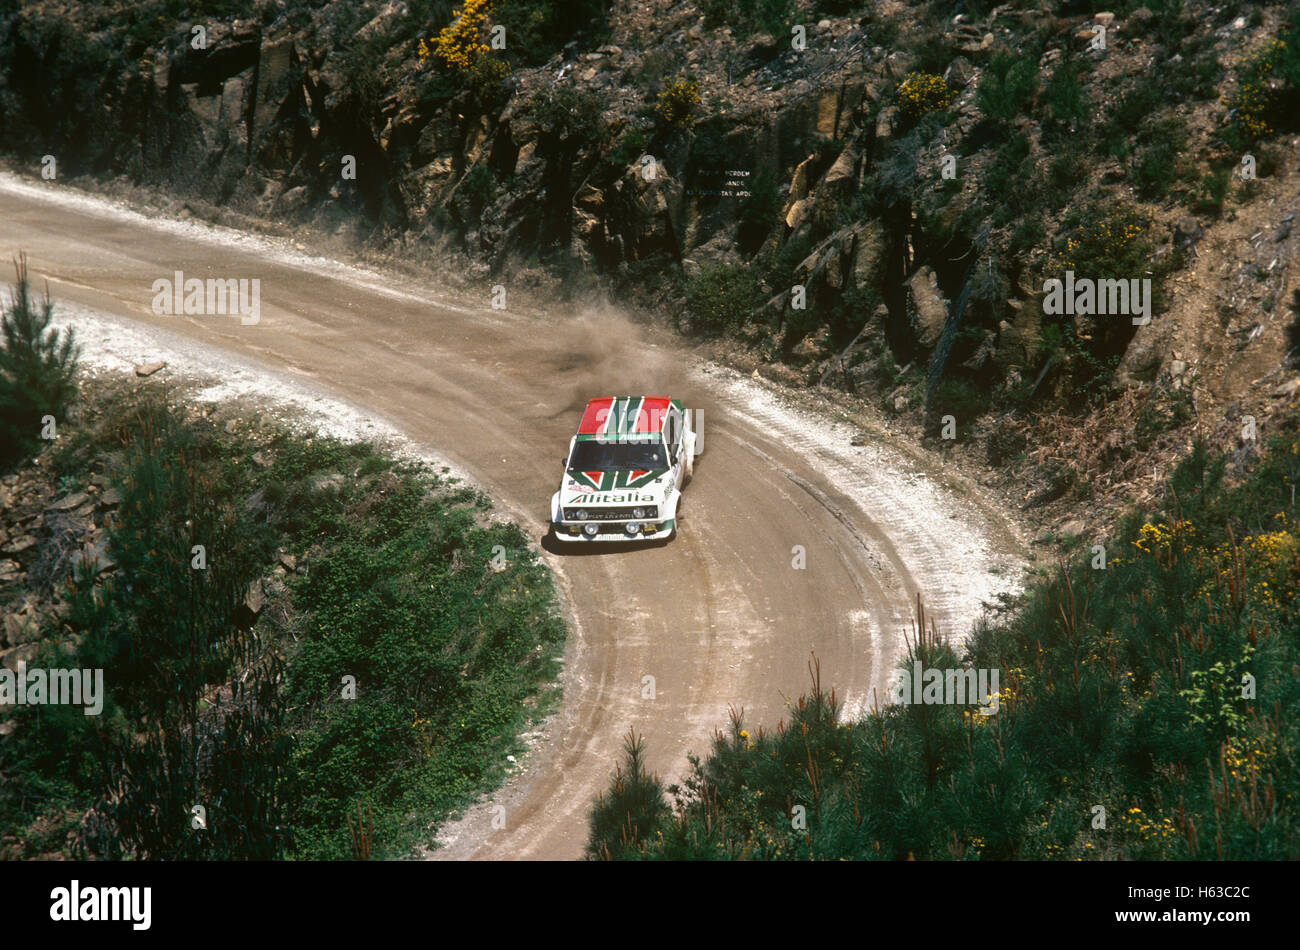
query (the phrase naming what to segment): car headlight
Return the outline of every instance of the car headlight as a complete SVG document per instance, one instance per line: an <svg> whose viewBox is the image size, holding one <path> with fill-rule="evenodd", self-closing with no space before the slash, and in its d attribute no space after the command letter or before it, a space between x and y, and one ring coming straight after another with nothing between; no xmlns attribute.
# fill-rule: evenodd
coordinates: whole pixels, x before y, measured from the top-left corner
<svg viewBox="0 0 1300 950"><path fill-rule="evenodd" d="M632 509L633 517L637 519L643 519L646 515L646 509L639 507Z"/></svg>
<svg viewBox="0 0 1300 950"><path fill-rule="evenodd" d="M588 518L588 512L584 509L579 509L573 514L576 521L586 521Z"/></svg>

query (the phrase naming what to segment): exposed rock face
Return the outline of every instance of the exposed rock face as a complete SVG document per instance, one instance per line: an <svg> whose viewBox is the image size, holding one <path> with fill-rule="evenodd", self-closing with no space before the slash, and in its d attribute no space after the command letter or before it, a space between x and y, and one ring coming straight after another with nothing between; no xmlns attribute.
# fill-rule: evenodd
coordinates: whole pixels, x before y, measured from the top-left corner
<svg viewBox="0 0 1300 950"><path fill-rule="evenodd" d="M1108 366L1128 346L1114 378L1123 388L1158 382L1171 346L1158 313L1150 326L1121 338L1088 319L1066 326L1041 314L1036 255L1070 237L1069 212L1131 192L1131 167L1087 175L1100 159L1083 148L1075 168L1054 150L1059 119L1038 92L1001 120L978 91L991 63L1042 26L1041 17L1003 6L946 17L925 51L897 30L913 22L902 4L809 24L809 47L796 53L786 38L701 23L698 5L675 2L611 16L609 37L578 36L528 61L510 52L510 74L496 79L441 71L415 57L414 31L430 35L406 4L260 4L254 19L207 22L207 48L194 49L185 23L153 27L146 40L124 44L121 24L109 28L118 55L106 62L90 55L83 10L54 0L32 0L2 24L0 110L6 149L24 158L58 148L61 173L115 175L175 193L203 217L256 215L445 266L448 281L588 281L685 329L693 325L683 279L722 266L748 267L757 279L756 298L766 302L738 329L745 341L801 366L797 375L862 392L895 386L878 351L842 350L866 323L876 323L892 359L924 373L930 390L946 380L998 394L1059 395L1061 333L1085 347L1089 365ZM1079 52L1076 37L1106 28L1114 41L1101 68L1081 77L1087 102L1122 103L1159 55L1153 14L1141 7L1121 18L1078 8L1048 29L1036 79L1042 92ZM1290 299L1281 278L1295 246L1287 207L1262 240L1252 231L1232 240L1275 244L1253 274L1230 275L1218 302L1230 316ZM1152 264L1222 255L1225 220L1192 206L1163 208ZM99 116L93 126L51 136L44 75L81 76L87 69L95 81L69 83L60 114ZM673 123L657 112L658 94L672 76L699 81L700 105L689 122ZM898 87L916 69L942 76L949 99L941 112L918 115ZM1247 38L1234 27L1201 30L1207 62ZM1191 372L1168 375L1186 386L1214 362L1180 339ZM791 283L803 285L808 309L800 315L791 306ZM24 563L2 549L31 530L0 538L0 558ZM1237 287L1261 286L1246 308ZM1063 182L1060 202L1043 197ZM1251 26L1251 43L1271 28ZM827 328L830 340L804 340ZM1251 366L1251 380L1272 368Z"/></svg>
<svg viewBox="0 0 1300 950"><path fill-rule="evenodd" d="M714 194L726 170L745 173L736 190L742 192L765 173L780 182L794 165L813 165L791 191L784 215L795 229L815 214L833 225L835 202L855 187L863 156L860 141L826 162L808 160L819 142L847 140L867 122L888 69L902 68L850 54L862 37L848 20L825 21L843 52L773 60L784 48L770 37L749 37L747 82L728 93L737 104L725 121L725 152L704 154L705 126L683 137L637 114L630 86L650 53L607 44L591 52L569 48L545 68L518 72L491 94L468 88L421 93L431 80L405 49L383 43L405 12L403 4L389 4L354 36L374 40L372 75L318 41L332 32L337 11L320 10L309 27L264 15L260 21L208 22L205 48L195 49L181 28L152 54L152 68L117 80L130 86L135 109L112 115L102 144L132 176L242 212L302 220L336 231L357 217L371 235L403 230L439 242L447 240L496 271L511 260L551 249L568 249L600 273L656 257L675 262L724 235L734 239L740 197ZM566 136L536 117L538 95L555 88L600 93L601 102L589 124ZM760 96L752 75L770 64L777 75L818 75L818 84L785 78L794 94ZM624 136L640 137L655 174L647 179L641 154L625 154L628 165L611 164L608 152ZM701 32L691 44L717 58L716 43ZM70 170L85 161L75 153L66 158ZM36 41L20 28L16 44ZM359 78L374 83L374 88L356 88Z"/></svg>
<svg viewBox="0 0 1300 950"><path fill-rule="evenodd" d="M933 269L927 265L919 269L908 281L909 299L909 312L912 317L917 341L926 349L933 349L937 344L948 317L948 303L939 290L937 277Z"/></svg>
<svg viewBox="0 0 1300 950"><path fill-rule="evenodd" d="M29 659L36 642L52 625L57 628L67 605L61 602L65 583L72 578L80 560L88 560L98 574L116 569L107 549L104 520L121 498L108 499L95 481L59 496L43 458L36 463L0 480L0 584L0 663L12 669L18 661ZM94 476L101 484L107 481L100 476Z"/></svg>

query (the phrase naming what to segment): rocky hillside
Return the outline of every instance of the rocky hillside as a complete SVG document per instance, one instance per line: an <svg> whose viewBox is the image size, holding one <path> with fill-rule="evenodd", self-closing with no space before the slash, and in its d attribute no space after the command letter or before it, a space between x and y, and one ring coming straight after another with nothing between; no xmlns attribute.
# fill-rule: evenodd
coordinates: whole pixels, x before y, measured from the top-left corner
<svg viewBox="0 0 1300 950"><path fill-rule="evenodd" d="M97 574L114 569L104 534L104 523L121 499L102 474L92 475L86 485L67 483L56 486L43 462L0 479L0 589L23 589L27 596L9 604L0 627L0 655L8 667L33 658L43 631L44 613L65 614L68 606L59 596L76 560L89 560ZM13 728L13 722L0 723L0 735Z"/></svg>
<svg viewBox="0 0 1300 950"><path fill-rule="evenodd" d="M1122 482L1161 454L1179 453L1193 424L1231 439L1243 414L1263 422L1294 395L1296 191L1300 30L1295 5L1125 0L1103 13L1067 2L764 0L627 3L590 0L350 3L215 0L196 12L178 1L80 6L40 0L0 13L0 116L12 164L34 174L52 154L62 177L126 180L181 196L199 213L277 219L443 269L487 297L493 284L565 292L594 289L703 339L726 341L732 360L793 381L835 387L869 400L942 443L947 416L963 450L1030 480L1026 503L1048 503L1088 482ZM1044 282L1069 270L1096 279L1151 280L1151 319L1044 313ZM1069 434L1080 451L1060 451L1053 440Z"/></svg>

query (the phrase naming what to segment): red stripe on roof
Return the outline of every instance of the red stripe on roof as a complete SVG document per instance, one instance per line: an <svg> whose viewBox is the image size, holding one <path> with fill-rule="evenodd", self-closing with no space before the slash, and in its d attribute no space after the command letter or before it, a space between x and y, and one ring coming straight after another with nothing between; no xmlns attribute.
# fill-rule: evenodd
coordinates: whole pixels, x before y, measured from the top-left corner
<svg viewBox="0 0 1300 950"><path fill-rule="evenodd" d="M665 425L668 410L671 400L666 397L644 397L634 431L638 433L659 433L663 431Z"/></svg>
<svg viewBox="0 0 1300 950"><path fill-rule="evenodd" d="M587 406L579 426L578 435L594 435L599 434L603 431L606 424L609 411L615 397L606 397L591 399Z"/></svg>
<svg viewBox="0 0 1300 950"><path fill-rule="evenodd" d="M670 397L600 397L590 400L585 409L578 431L578 435L598 435L606 433L610 413L616 399L630 401L634 400L640 403L632 434L663 433L671 401ZM608 433L613 437L618 437L620 433Z"/></svg>

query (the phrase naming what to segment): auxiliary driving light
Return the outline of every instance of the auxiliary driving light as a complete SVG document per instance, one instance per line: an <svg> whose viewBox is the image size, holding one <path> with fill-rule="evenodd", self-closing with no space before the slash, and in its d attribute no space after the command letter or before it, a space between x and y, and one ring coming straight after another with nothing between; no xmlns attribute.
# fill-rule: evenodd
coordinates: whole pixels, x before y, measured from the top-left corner
<svg viewBox="0 0 1300 950"><path fill-rule="evenodd" d="M586 535L593 538L598 532L598 525L593 523L584 524L583 530Z"/></svg>
<svg viewBox="0 0 1300 950"><path fill-rule="evenodd" d="M634 523L625 524L625 530L628 535L636 535L639 530L639 525Z"/></svg>

